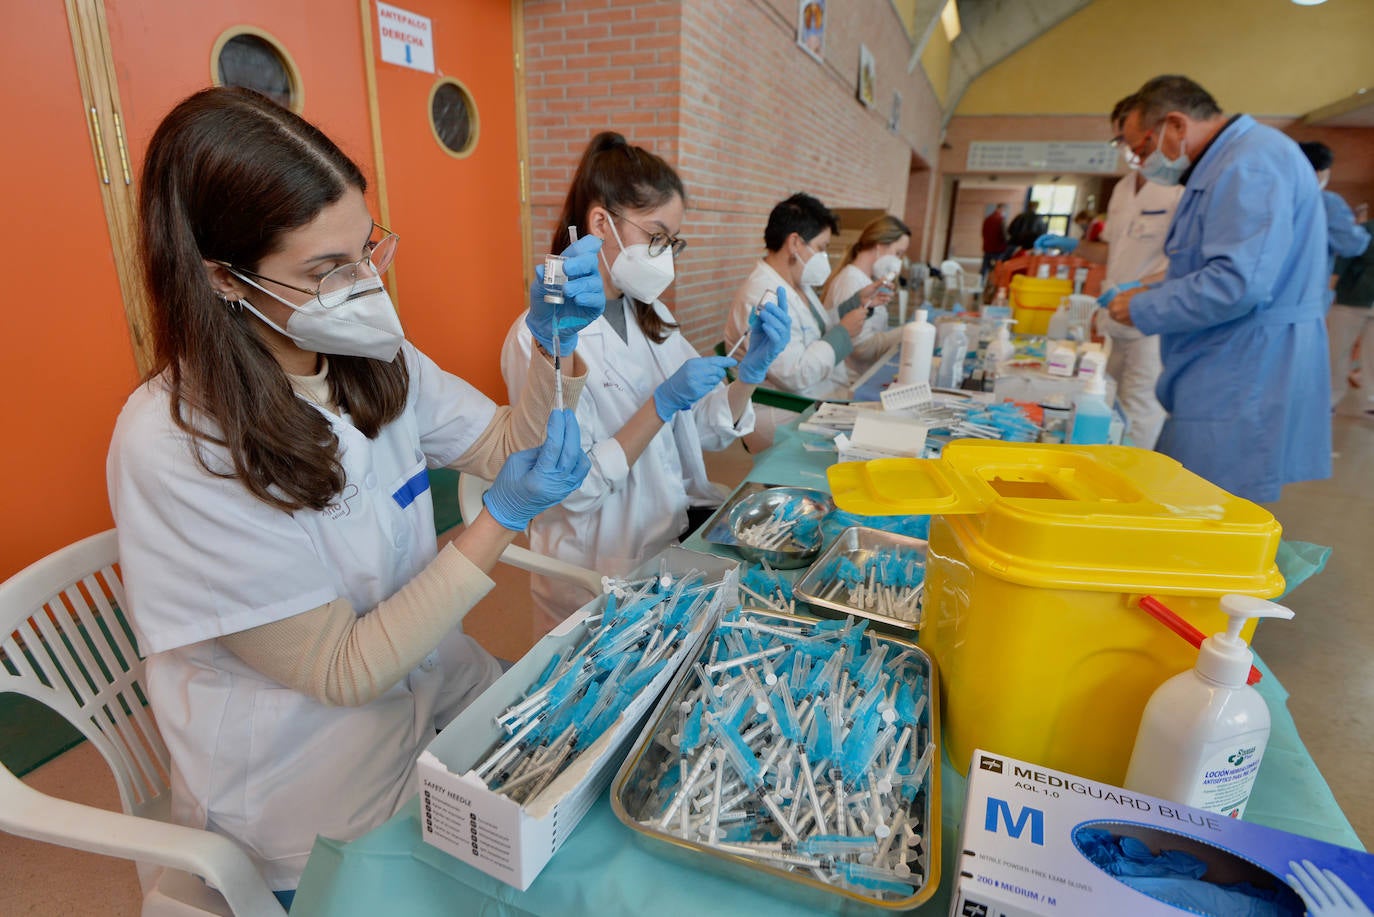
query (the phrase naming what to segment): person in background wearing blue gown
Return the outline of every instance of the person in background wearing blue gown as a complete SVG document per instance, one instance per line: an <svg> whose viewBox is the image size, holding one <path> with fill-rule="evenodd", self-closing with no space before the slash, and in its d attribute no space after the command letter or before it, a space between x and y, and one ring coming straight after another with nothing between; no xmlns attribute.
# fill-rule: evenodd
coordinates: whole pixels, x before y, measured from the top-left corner
<svg viewBox="0 0 1374 917"><path fill-rule="evenodd" d="M1329 265L1333 274L1335 258L1355 258L1364 252L1370 242L1370 234L1357 220L1354 213L1341 196L1330 190L1326 190L1335 156L1325 143L1313 141L1298 144L1301 150L1311 164L1317 179L1325 212L1328 237Z"/></svg>
<svg viewBox="0 0 1374 917"><path fill-rule="evenodd" d="M1159 76L1142 86L1126 114L1122 139L1142 161L1141 173L1151 181L1185 187L1164 245L1170 264L1164 282L1118 293L1107 305L1113 318L1160 337L1163 370L1156 391L1169 415L1156 448L1237 496L1257 502L1277 501L1283 484L1331 476L1330 396L1325 316L1328 278L1326 217L1315 174L1294 140L1246 115L1226 116L1206 89L1184 76Z"/></svg>

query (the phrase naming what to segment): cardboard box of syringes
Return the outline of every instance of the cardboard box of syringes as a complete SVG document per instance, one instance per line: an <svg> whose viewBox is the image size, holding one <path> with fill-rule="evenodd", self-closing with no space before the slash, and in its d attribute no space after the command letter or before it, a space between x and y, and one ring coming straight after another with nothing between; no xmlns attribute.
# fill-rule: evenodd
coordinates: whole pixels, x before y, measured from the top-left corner
<svg viewBox="0 0 1374 917"><path fill-rule="evenodd" d="M950 917L1030 917L1108 915L1123 917L1176 917L1180 914L1261 914L1279 917L1369 915L1374 904L1374 855L1136 793L976 749L970 769L955 888L951 897Z"/></svg>
<svg viewBox="0 0 1374 917"><path fill-rule="evenodd" d="M643 719L687 659L694 659L721 612L738 604L738 563L724 558L670 547L628 576L629 580L666 573L675 578L698 570L708 583L719 583L714 600L698 612L693 631L656 676L593 745L581 751L563 771L533 799L523 805L490 789L475 769L495 745L509 738L497 724L497 717L522 698L554 658L584 644L589 630L588 618L599 614L606 604L606 595L596 598L539 641L529 652L455 719L431 743L417 761L425 842L518 889L527 889L604 790L627 753Z"/></svg>

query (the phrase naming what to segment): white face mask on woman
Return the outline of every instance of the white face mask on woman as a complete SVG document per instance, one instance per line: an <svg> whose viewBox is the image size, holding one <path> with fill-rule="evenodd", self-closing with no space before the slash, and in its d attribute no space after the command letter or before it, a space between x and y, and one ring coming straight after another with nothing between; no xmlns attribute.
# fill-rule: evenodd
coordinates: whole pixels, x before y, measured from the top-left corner
<svg viewBox="0 0 1374 917"><path fill-rule="evenodd" d="M621 250L609 267L611 281L617 289L637 300L648 303L654 303L673 281L675 272L671 248L665 248L656 255L648 255L648 243L638 243L627 247L623 243L611 218L610 227Z"/></svg>
<svg viewBox="0 0 1374 917"><path fill-rule="evenodd" d="M352 289L327 295L324 303L316 296L303 305L290 302L237 272L233 272L236 277L292 309L285 328L279 327L245 300L239 302L270 327L289 338L304 350L332 355L355 356L389 362L394 359L405 337L396 310L379 276L359 281Z"/></svg>
<svg viewBox="0 0 1374 917"><path fill-rule="evenodd" d="M828 257L824 251L813 252L805 263L799 282L804 286L819 286L827 280L831 271ZM809 251L810 245L802 241Z"/></svg>
<svg viewBox="0 0 1374 917"><path fill-rule="evenodd" d="M902 265L902 258L895 254L887 254L876 259L873 266L871 276L877 280L883 280L901 273Z"/></svg>

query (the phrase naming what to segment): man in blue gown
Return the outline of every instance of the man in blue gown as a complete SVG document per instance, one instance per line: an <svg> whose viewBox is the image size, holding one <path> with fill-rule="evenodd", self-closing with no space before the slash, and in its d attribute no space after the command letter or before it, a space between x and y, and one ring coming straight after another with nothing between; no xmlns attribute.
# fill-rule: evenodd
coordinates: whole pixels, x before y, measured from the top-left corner
<svg viewBox="0 0 1374 917"><path fill-rule="evenodd" d="M1148 81L1137 93L1123 123L1123 140L1140 160L1144 177L1163 184L1183 184L1184 192L1164 245L1171 263L1163 283L1119 293L1107 304L1113 318L1160 337L1163 369L1156 391L1169 415L1156 448L1235 495L1257 502L1276 501L1284 483L1331 476L1331 441L1327 341L1324 317L1327 299L1327 240L1325 212L1312 168L1293 140L1245 115L1226 116L1202 86L1183 76L1161 76Z"/></svg>

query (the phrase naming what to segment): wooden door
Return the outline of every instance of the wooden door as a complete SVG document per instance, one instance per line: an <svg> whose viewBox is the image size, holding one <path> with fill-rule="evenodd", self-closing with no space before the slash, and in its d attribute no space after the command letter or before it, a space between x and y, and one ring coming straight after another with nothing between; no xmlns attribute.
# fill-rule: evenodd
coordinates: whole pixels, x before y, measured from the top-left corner
<svg viewBox="0 0 1374 917"><path fill-rule="evenodd" d="M138 377L126 323L101 190L123 181L114 128L104 101L84 95L67 14L60 2L8 4L0 44L7 140L0 147L0 174L5 175L9 247L3 331L6 352L0 362L0 442L0 580L62 546L111 525L105 486L104 461L115 417ZM105 153L103 169L96 154L96 137Z"/></svg>
<svg viewBox="0 0 1374 917"><path fill-rule="evenodd" d="M445 368L474 384L502 404L508 399L499 371L499 354L506 332L526 304L520 149L517 134L517 82L514 26L518 5L496 0L400 0L406 11L431 19L435 74L382 61L379 41L374 52L378 102L391 228L401 236L396 269L397 299L408 338ZM467 149L447 138L459 150L450 150L431 125L432 98L438 86L440 106L449 110L465 95L469 109ZM537 247L552 227L533 227ZM377 4L368 0L374 28L378 31Z"/></svg>
<svg viewBox="0 0 1374 917"><path fill-rule="evenodd" d="M294 95L297 112L320 128L372 178L368 199L376 214L378 184L373 152L361 19L356 8L333 0L196 0L105 0L106 17L135 175L140 171L150 136L166 113L181 99L212 84L217 63L213 56L229 33L257 36L281 50L298 80Z"/></svg>

